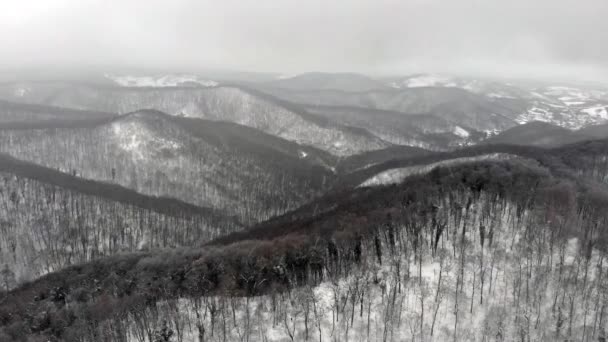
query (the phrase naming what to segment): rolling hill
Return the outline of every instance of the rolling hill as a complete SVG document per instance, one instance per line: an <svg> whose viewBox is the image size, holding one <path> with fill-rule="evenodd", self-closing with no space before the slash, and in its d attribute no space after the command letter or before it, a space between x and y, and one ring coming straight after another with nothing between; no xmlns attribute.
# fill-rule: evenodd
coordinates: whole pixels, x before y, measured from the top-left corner
<svg viewBox="0 0 608 342"><path fill-rule="evenodd" d="M597 125L593 125L577 130L573 130L551 124L546 122L536 121L514 127L483 141L482 144L505 144L535 146L554 147L589 140L608 138L608 125L603 124Z"/></svg>
<svg viewBox="0 0 608 342"><path fill-rule="evenodd" d="M122 87L69 82L36 82L27 84L13 83L0 85L0 97L12 101L70 108L84 110L109 112L122 114L143 109L153 109L165 112L171 115L231 122L258 129L272 135L301 144L318 148L340 156L352 155L360 152L384 148L392 145L366 132L331 122L310 114L303 109L254 90L237 86L197 87Z"/></svg>
<svg viewBox="0 0 608 342"><path fill-rule="evenodd" d="M258 221L292 209L321 194L336 176L332 170L338 161L334 156L311 147L299 145L238 124L171 116L157 111L144 110L101 121L56 122L48 128L42 128L36 123L32 129L25 126L17 128L11 127L0 130L0 150L21 159L90 179L118 184L142 193L157 196L170 196L194 204L218 209L237 216L245 222Z"/></svg>
<svg viewBox="0 0 608 342"><path fill-rule="evenodd" d="M348 92L333 90L320 90L298 91L286 89L276 89L271 93L276 96L292 102L310 105L325 106L339 106L366 108L398 112L407 114L431 114L454 124L480 131L502 130L516 125L515 118L524 111L527 105L525 101L508 98L492 98L470 92L464 89L443 87L424 87L422 88L390 89L361 92Z"/></svg>

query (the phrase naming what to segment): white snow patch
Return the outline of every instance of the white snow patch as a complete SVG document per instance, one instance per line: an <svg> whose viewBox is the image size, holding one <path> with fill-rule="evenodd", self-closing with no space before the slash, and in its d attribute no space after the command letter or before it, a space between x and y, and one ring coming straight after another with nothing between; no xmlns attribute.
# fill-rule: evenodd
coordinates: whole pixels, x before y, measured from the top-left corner
<svg viewBox="0 0 608 342"><path fill-rule="evenodd" d="M173 87L182 85L186 83L194 83L206 87L214 87L219 85L219 83L215 81L204 79L194 75L175 75L153 76L132 76L128 75L120 76L105 74L106 78L110 79L121 86L128 87Z"/></svg>
<svg viewBox="0 0 608 342"><path fill-rule="evenodd" d="M487 96L491 98L501 98L514 99L515 97L509 95L504 93L494 92L490 93L488 93Z"/></svg>
<svg viewBox="0 0 608 342"><path fill-rule="evenodd" d="M395 88L406 88L429 87L435 87L439 86L446 87L453 87L457 85L448 78L436 75L422 75L420 76L408 78L400 82L394 82L390 85Z"/></svg>
<svg viewBox="0 0 608 342"><path fill-rule="evenodd" d="M308 155L309 154L303 151L298 151L299 157L302 158L306 158Z"/></svg>
<svg viewBox="0 0 608 342"><path fill-rule="evenodd" d="M283 75L279 75L276 79L281 80L292 79L300 75L301 74L281 74Z"/></svg>
<svg viewBox="0 0 608 342"><path fill-rule="evenodd" d="M470 135L470 133L461 127L456 125L453 131L454 134L462 138L468 138Z"/></svg>
<svg viewBox="0 0 608 342"><path fill-rule="evenodd" d="M478 156L457 158L433 163L426 165L418 165L400 168L397 168L384 171L368 179L359 185L359 187L373 186L393 184L396 184L401 182L411 175L424 174L429 172L435 168L441 166L451 166L483 160L500 160L510 158L512 155L500 153L496 153L492 154L487 154Z"/></svg>
<svg viewBox="0 0 608 342"><path fill-rule="evenodd" d="M501 132L501 131L497 129L494 129L490 130L485 130L484 132L487 138L497 135Z"/></svg>
<svg viewBox="0 0 608 342"><path fill-rule="evenodd" d="M608 120L608 112L607 107L600 106L598 107L592 107L581 110L581 112L585 113L590 116L595 117L599 117L599 118Z"/></svg>
<svg viewBox="0 0 608 342"><path fill-rule="evenodd" d="M30 89L26 87L19 87L15 89L14 94L14 95L18 97L22 97L29 93Z"/></svg>
<svg viewBox="0 0 608 342"><path fill-rule="evenodd" d="M112 132L120 148L130 153L134 159L141 160L151 158L153 153L164 150L175 150L180 148L181 144L175 141L166 138L160 137L156 134L148 129L143 125L130 120L128 121L117 121L111 124Z"/></svg>
<svg viewBox="0 0 608 342"><path fill-rule="evenodd" d="M585 104L585 102L583 101L564 101L564 105L565 104L568 106L573 106Z"/></svg>
<svg viewBox="0 0 608 342"><path fill-rule="evenodd" d="M553 113L544 108L532 107L527 112L520 115L514 120L519 124L523 124L534 121L552 122L553 117Z"/></svg>

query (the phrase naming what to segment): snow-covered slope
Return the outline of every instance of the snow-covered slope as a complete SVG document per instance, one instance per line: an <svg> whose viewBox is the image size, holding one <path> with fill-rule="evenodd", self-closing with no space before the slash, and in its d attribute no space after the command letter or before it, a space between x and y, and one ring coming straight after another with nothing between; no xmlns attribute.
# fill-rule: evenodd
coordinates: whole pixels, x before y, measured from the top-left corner
<svg viewBox="0 0 608 342"><path fill-rule="evenodd" d="M425 174L438 167L445 167L486 160L504 160L515 157L508 154L502 153L492 153L494 154L489 154L472 157L466 157L450 159L438 162L421 165L390 169L377 174L360 184L361 187L394 184L399 184L408 177L412 175L416 175Z"/></svg>
<svg viewBox="0 0 608 342"><path fill-rule="evenodd" d="M80 341L95 341L102 333L125 341L147 341L150 336L187 341L275 341L426 341L603 341L607 325L608 294L606 253L601 247L606 235L599 227L608 221L605 205L608 195L600 187L591 192L587 183L558 176L559 172L528 163L506 162L470 163L436 169L432 174L415 176L398 185L358 189L341 197L333 207L318 215L280 224L269 223L210 242L205 248L126 255L91 263L39 280L19 290L5 302L10 310L26 303L34 310L48 309L57 316L69 307L104 308L94 316L96 325L83 331L81 321L61 321L60 337L76 333ZM28 313L15 310L0 320L0 332L9 331L13 324L30 320ZM55 329L36 330L26 327L25 334L57 334Z"/></svg>
<svg viewBox="0 0 608 342"><path fill-rule="evenodd" d="M330 169L334 158L324 152L267 135L253 129L232 124L173 117L156 111L138 111L101 124L96 123L62 128L3 130L0 136L0 150L16 157L91 179L119 184L145 194L175 197L190 203L222 210L239 217L246 222L267 218L298 206L317 195L329 184L334 176Z"/></svg>
<svg viewBox="0 0 608 342"><path fill-rule="evenodd" d="M445 76L429 74L422 74L404 78L400 80L389 81L389 85L394 88L400 89L403 88L430 87L456 87L460 85L455 80Z"/></svg>
<svg viewBox="0 0 608 342"><path fill-rule="evenodd" d="M106 78L114 82L118 85L125 87L172 87L193 85L207 87L214 87L219 85L219 83L215 81L206 79L195 75L173 75L151 76L141 76L119 75L105 74Z"/></svg>
<svg viewBox="0 0 608 342"><path fill-rule="evenodd" d="M299 91L284 89L274 89L270 91L276 96L297 103L301 103L314 106L354 107L397 112L403 114L403 120L407 120L409 115L431 114L452 124L451 131L457 126L470 128L479 132L505 129L516 125L514 119L527 109L527 102L519 99L496 97L490 97L472 92L465 89L454 87L418 87L414 88L376 90L365 92L350 92L327 90Z"/></svg>
<svg viewBox="0 0 608 342"><path fill-rule="evenodd" d="M352 155L360 152L384 148L390 144L364 131L356 131L342 125L324 120L318 120L318 117L309 115L303 108L291 106L269 96L237 87L221 87L201 88L189 87L167 88L132 88L96 86L68 83L52 83L50 84L30 84L31 92L19 101L90 110L98 110L117 113L126 113L142 109L156 109L172 115L231 122L255 128L279 137L302 144L316 147L341 156ZM0 88L0 98L12 97L13 90L9 84Z"/></svg>
<svg viewBox="0 0 608 342"><path fill-rule="evenodd" d="M476 143L487 135L470 128L464 128L444 118L431 114L408 115L401 112L367 108L342 106L311 106L306 107L308 111L332 121L363 129L386 141L398 145L417 147L434 150L441 150Z"/></svg>
<svg viewBox="0 0 608 342"><path fill-rule="evenodd" d="M531 90L529 100L531 104L529 109L515 119L520 124L532 121L540 121L549 122L560 126L574 129L578 129L586 126L608 122L608 113L606 109L608 106L608 91L602 90L588 90L574 87L558 86L551 86L547 87L535 88Z"/></svg>
<svg viewBox="0 0 608 342"><path fill-rule="evenodd" d="M387 81L390 86L400 89L423 87L438 87L459 88L491 98L512 99L524 100L527 104L525 109L515 117L515 121L519 124L535 121L542 121L552 123L564 127L575 129L590 125L608 122L608 113L606 109L608 105L608 89L563 85L537 85L525 82L475 79L422 74L408 77L402 79Z"/></svg>

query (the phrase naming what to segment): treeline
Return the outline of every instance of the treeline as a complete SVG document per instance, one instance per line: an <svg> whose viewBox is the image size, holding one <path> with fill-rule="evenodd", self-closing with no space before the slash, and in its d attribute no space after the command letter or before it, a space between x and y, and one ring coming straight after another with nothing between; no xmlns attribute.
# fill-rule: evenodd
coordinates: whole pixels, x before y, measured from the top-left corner
<svg viewBox="0 0 608 342"><path fill-rule="evenodd" d="M0 312L1 334L14 341L39 338L70 341L182 341L351 340L416 341L541 340L592 340L605 337L608 284L605 254L607 244L608 196L601 188L593 189L554 176L547 169L518 162L486 162L432 170L428 175L410 177L400 185L361 189L321 215L280 225L262 226L213 241L203 249L183 249L170 252L116 256L73 267L46 276L9 293Z"/></svg>
<svg viewBox="0 0 608 342"><path fill-rule="evenodd" d="M22 162L6 156L0 156L0 265L6 273L5 289L47 273L59 270L67 266L122 252L159 248L196 245L241 228L237 220L214 210L198 207L172 199L145 196L119 186L86 180L42 167Z"/></svg>

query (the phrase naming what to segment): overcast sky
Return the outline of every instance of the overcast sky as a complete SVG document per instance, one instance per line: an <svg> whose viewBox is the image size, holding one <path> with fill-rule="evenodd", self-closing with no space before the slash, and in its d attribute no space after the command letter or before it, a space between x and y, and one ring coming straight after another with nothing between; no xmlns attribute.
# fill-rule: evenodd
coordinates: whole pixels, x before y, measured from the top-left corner
<svg viewBox="0 0 608 342"><path fill-rule="evenodd" d="M453 73L484 73L510 76L551 75L603 80L608 74L608 0L212 0L0 0L0 68L116 66L184 70L217 67L253 71L270 71L291 73L307 71L354 71L370 73L448 72Z"/></svg>

